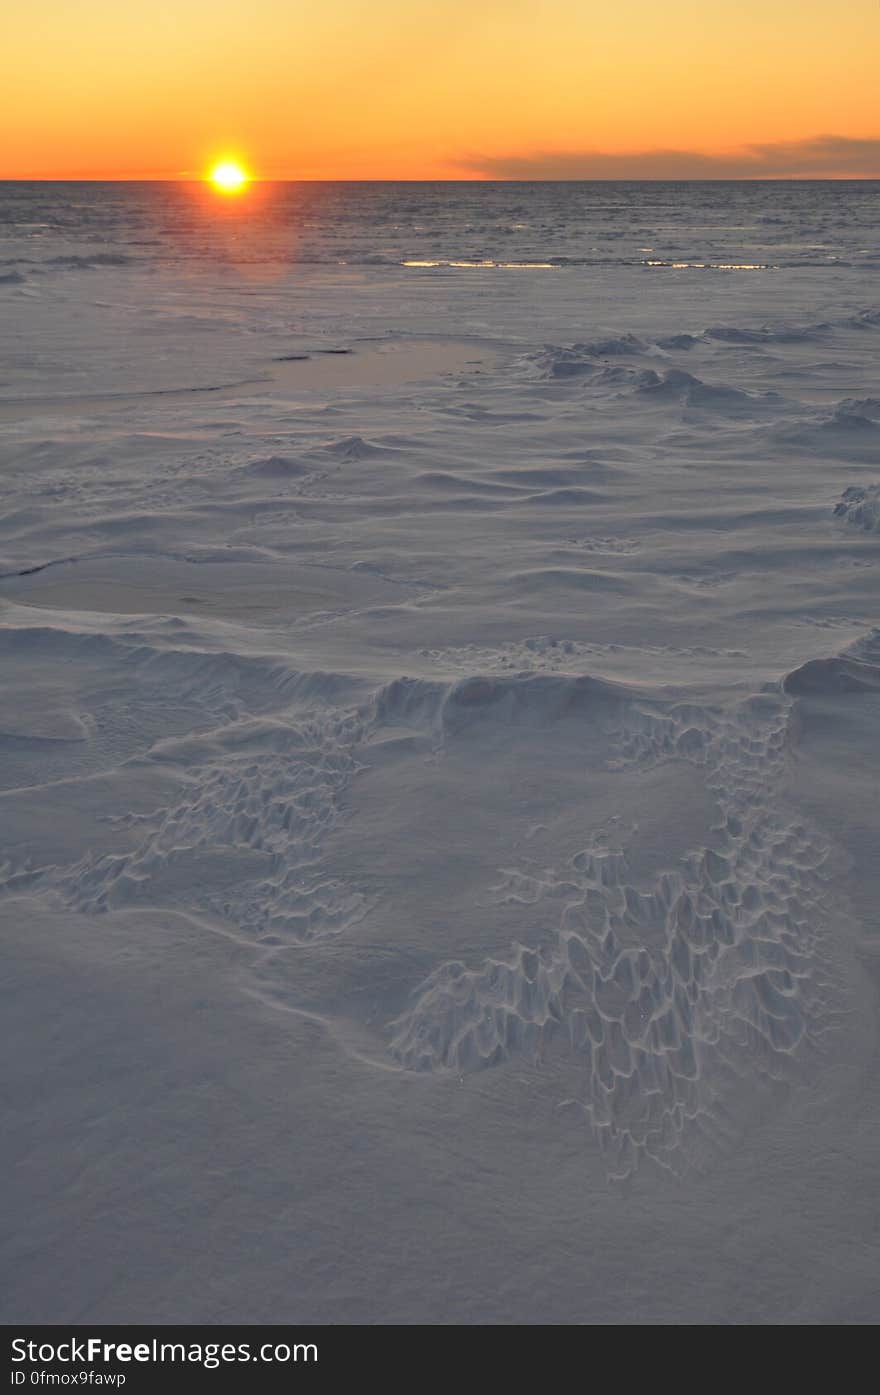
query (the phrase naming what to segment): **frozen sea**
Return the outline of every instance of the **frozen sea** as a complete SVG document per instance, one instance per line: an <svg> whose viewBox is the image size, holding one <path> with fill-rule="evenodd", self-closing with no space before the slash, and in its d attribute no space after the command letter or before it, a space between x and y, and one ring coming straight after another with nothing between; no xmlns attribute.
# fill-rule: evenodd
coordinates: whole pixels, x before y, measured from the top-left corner
<svg viewBox="0 0 880 1395"><path fill-rule="evenodd" d="M880 1316L878 989L880 985L880 380L880 183L264 184L227 199L198 184L0 184L0 888L5 1096L2 1314L7 1321L706 1324L868 1323Z"/></svg>

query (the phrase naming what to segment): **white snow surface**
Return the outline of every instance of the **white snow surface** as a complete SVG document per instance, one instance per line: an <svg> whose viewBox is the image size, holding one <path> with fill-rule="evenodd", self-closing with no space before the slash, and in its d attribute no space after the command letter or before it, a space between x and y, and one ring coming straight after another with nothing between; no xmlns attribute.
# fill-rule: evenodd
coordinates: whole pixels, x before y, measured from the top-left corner
<svg viewBox="0 0 880 1395"><path fill-rule="evenodd" d="M229 209L184 186L10 186L0 190L0 916L4 946L5 1320L45 1322L850 1323L878 1318L878 777L880 773L880 320L875 285L878 184L726 186L289 186Z"/></svg>

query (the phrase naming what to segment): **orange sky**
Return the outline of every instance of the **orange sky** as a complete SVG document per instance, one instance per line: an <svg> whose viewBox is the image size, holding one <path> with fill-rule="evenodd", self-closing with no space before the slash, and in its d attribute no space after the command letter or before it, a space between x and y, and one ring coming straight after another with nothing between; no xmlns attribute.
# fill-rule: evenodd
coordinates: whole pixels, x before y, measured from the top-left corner
<svg viewBox="0 0 880 1395"><path fill-rule="evenodd" d="M880 123L875 95L880 26L878 0L743 0L721 7L694 0L415 0L246 0L44 0L5 9L0 109L0 177L171 177L201 174L219 154L237 153L259 177L294 178L572 177L646 175L843 174L880 176Z"/></svg>

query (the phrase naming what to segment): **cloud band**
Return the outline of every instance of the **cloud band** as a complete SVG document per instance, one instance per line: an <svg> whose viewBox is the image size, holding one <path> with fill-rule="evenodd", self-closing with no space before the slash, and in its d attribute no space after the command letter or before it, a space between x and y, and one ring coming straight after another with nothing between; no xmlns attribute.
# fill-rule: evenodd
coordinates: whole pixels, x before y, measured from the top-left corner
<svg viewBox="0 0 880 1395"><path fill-rule="evenodd" d="M638 180L796 178L880 178L880 138L854 138L831 135L822 135L799 141L752 144L730 153L710 154L697 151L660 149L628 153L611 153L593 150L567 151L546 150L517 155L486 156L477 154L457 159L456 164L463 169L492 178L520 180Z"/></svg>

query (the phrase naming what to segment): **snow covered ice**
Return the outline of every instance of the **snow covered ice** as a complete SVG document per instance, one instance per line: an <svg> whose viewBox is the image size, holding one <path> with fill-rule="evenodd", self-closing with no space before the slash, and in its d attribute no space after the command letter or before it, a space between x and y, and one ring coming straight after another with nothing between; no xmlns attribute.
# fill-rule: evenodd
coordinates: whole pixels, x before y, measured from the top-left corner
<svg viewBox="0 0 880 1395"><path fill-rule="evenodd" d="M188 185L6 185L0 198L0 751L0 907L5 959L7 1321L140 1321L843 1323L877 1319L878 929L880 318L876 296L878 184L258 185L234 205Z"/></svg>

